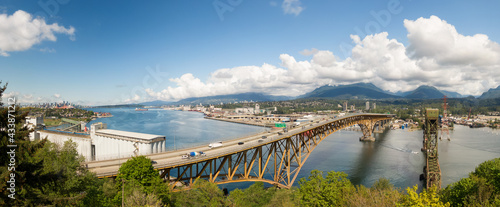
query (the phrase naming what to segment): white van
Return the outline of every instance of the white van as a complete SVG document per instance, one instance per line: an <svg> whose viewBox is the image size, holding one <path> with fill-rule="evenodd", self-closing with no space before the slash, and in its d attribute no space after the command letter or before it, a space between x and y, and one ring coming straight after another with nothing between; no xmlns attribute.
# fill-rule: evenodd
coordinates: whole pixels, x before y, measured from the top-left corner
<svg viewBox="0 0 500 207"><path fill-rule="evenodd" d="M219 142L210 143L208 147L211 149L214 148L223 146L222 145L222 141L217 141Z"/></svg>

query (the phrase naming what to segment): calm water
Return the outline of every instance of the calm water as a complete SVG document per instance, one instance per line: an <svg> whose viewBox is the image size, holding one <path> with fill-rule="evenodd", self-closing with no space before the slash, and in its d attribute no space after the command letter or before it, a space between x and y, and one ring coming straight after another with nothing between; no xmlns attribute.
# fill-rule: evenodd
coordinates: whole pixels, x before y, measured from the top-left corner
<svg viewBox="0 0 500 207"><path fill-rule="evenodd" d="M316 169L327 172L332 170L346 172L353 184L370 186L377 180L382 177L388 178L396 187L404 188L422 184L419 180L419 175L422 174L425 158L421 152L423 132L419 130L411 132L399 129L400 130L387 130L383 133L375 135L376 142L358 142L361 132L341 130L328 137L314 150L300 172L299 177L307 177L312 169ZM105 108L99 109L93 108L92 111L111 112L114 116L110 118L102 118L94 121L108 123L108 128L113 129L162 135L167 137L167 149L174 149L174 136L175 138L175 148L179 149L198 145L204 145L217 140L221 141L265 131L260 127L204 119L202 113L162 110L136 111L131 108ZM439 141L439 161L441 165L443 187L460 179L467 176L480 163L500 156L500 130L495 130L488 128L471 129L467 127L455 125L455 130L450 131L451 141ZM236 187L243 188L251 184L247 183L224 187L232 188ZM299 183L297 178L295 184Z"/></svg>

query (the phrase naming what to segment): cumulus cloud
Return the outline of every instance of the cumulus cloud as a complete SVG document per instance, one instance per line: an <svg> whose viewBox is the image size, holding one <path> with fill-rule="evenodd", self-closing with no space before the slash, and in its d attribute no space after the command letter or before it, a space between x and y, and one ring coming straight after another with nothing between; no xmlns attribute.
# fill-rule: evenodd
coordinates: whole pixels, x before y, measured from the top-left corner
<svg viewBox="0 0 500 207"><path fill-rule="evenodd" d="M362 37L350 35L354 45L351 57L341 60L330 51L313 49L300 52L306 56L312 56L310 60L300 61L288 54L278 55L281 62L280 66L265 64L261 66L244 66L220 69L212 72L205 83L190 73L169 80L177 85L160 91L145 89L148 95L157 99L166 100L177 100L185 98L251 92L258 92L275 95L282 95L295 96L303 94L323 85L328 84L334 85L361 82L370 82L381 88L392 92L413 90L420 85L431 85L443 90L455 91L465 95L479 95L491 88L496 87L500 84L500 53L498 43L491 41L486 35L480 34L472 36L466 36L459 34L455 27L433 15L429 18L420 18L414 21L405 20L404 24L408 32L409 47L395 39L390 39L387 32L369 35Z"/></svg>
<svg viewBox="0 0 500 207"><path fill-rule="evenodd" d="M44 19L38 17L34 19L31 14L21 10L17 10L13 15L0 14L0 55L5 56L9 56L8 52L19 51L24 51L30 49L33 45L41 43L43 41L56 41L57 39L55 34L59 33L69 35L70 39L74 40L75 29L71 26L68 28L60 26L56 23L51 24L47 24Z"/></svg>
<svg viewBox="0 0 500 207"><path fill-rule="evenodd" d="M61 95L56 93L57 94L55 94L52 96L58 99L62 96Z"/></svg>
<svg viewBox="0 0 500 207"><path fill-rule="evenodd" d="M135 93L134 97L130 98L125 100L126 103L134 103L139 101L140 99L141 101L141 96L140 96L136 94Z"/></svg>
<svg viewBox="0 0 500 207"><path fill-rule="evenodd" d="M7 91L2 94L2 99L1 101L5 104L7 104L8 100L8 98L15 98L17 104L28 104L32 103L49 102L54 102L53 97L50 98L40 97L35 98L33 94L23 94L17 91L9 91L9 89L7 89Z"/></svg>
<svg viewBox="0 0 500 207"><path fill-rule="evenodd" d="M409 54L416 58L428 58L433 60L440 65L448 65L452 66L471 65L479 67L500 64L500 45L490 40L487 35L482 34L478 34L471 36L466 36L459 34L454 26L436 16L432 16L428 19L420 18L414 21L405 19L404 24L408 31L408 39L410 43L408 50Z"/></svg>
<svg viewBox="0 0 500 207"><path fill-rule="evenodd" d="M284 0L282 4L282 8L285 14L292 14L296 16L297 16L303 11L303 7L301 7L301 3L300 0Z"/></svg>

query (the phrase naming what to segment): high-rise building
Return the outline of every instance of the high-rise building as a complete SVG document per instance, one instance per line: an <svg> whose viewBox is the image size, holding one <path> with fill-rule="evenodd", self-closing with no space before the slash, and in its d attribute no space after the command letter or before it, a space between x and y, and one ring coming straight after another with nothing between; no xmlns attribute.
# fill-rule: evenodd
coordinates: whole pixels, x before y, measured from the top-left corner
<svg viewBox="0 0 500 207"><path fill-rule="evenodd" d="M347 111L348 110L347 107L347 102L346 100L343 104L343 111Z"/></svg>
<svg viewBox="0 0 500 207"><path fill-rule="evenodd" d="M376 103L373 103L373 109L376 109Z"/></svg>
<svg viewBox="0 0 500 207"><path fill-rule="evenodd" d="M370 104L368 100L366 103L366 105L365 110L369 110L370 108Z"/></svg>

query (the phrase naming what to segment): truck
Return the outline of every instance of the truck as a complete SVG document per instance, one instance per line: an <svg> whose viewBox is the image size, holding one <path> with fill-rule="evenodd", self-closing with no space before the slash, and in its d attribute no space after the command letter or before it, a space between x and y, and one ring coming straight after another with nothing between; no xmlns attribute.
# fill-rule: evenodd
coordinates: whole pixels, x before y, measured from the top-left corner
<svg viewBox="0 0 500 207"><path fill-rule="evenodd" d="M191 152L187 154L191 157L203 156L205 156L207 155L203 152L201 151L199 152Z"/></svg>
<svg viewBox="0 0 500 207"><path fill-rule="evenodd" d="M190 152L189 155L191 157L195 157L201 154L198 152Z"/></svg>
<svg viewBox="0 0 500 207"><path fill-rule="evenodd" d="M223 145L222 142L223 141L217 141L219 142L210 143L208 147L211 149L213 148L220 147Z"/></svg>

